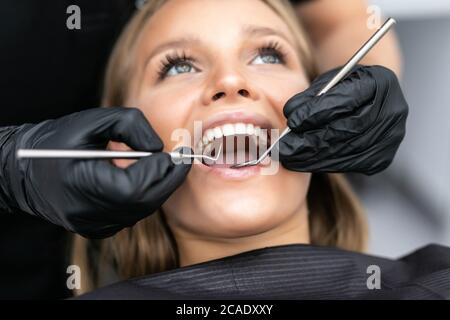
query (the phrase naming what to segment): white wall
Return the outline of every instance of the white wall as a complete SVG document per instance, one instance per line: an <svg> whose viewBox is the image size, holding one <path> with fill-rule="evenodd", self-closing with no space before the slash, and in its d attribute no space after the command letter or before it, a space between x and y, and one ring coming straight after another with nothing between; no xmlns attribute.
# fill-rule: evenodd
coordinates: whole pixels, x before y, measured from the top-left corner
<svg viewBox="0 0 450 320"><path fill-rule="evenodd" d="M368 208L372 234L371 250L373 253L395 257L406 253L418 247L431 243L439 243L449 246L450 242L450 15L446 17L409 18L398 18L398 23L395 28L398 34L404 58L404 71L402 85L410 110L407 126L407 134L392 165L385 173L390 179L380 178L375 181L369 177L366 183L370 186L378 182L364 197L365 203ZM391 181L396 181L396 186L390 185L384 186ZM388 2L404 2L392 0Z"/></svg>
<svg viewBox="0 0 450 320"><path fill-rule="evenodd" d="M374 4L380 6L384 15L387 16L392 16L398 18L413 18L436 17L450 15L450 0L378 0L369 0L369 4Z"/></svg>

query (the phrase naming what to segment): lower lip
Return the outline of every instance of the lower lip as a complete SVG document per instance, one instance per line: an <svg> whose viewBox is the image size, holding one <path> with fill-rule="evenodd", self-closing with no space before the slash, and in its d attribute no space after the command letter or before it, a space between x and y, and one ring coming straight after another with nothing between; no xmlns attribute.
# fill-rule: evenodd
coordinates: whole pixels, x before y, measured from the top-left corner
<svg viewBox="0 0 450 320"><path fill-rule="evenodd" d="M261 165L243 167L243 168L234 169L222 167L207 166L199 162L195 164L201 170L209 174L212 174L218 176L223 179L234 180L244 180L250 178L259 174L261 169Z"/></svg>

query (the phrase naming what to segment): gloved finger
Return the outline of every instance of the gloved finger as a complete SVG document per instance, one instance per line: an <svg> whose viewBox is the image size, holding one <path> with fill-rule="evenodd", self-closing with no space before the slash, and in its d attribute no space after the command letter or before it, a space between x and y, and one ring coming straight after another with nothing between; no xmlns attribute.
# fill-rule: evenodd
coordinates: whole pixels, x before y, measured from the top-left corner
<svg viewBox="0 0 450 320"><path fill-rule="evenodd" d="M370 74L372 79L378 79L375 83L376 87L373 99L362 105L351 115L334 120L324 126L321 138L336 149L339 145L343 150L336 150L343 154L362 151L373 145L382 143L391 132L402 139L403 137L400 133L405 131L403 127L406 121L407 113L404 106L408 106L403 95L395 95L387 96L391 93L400 91L399 84L394 73L387 68L375 66L367 69ZM388 106L382 101L391 101Z"/></svg>
<svg viewBox="0 0 450 320"><path fill-rule="evenodd" d="M359 152L351 152L349 153L336 155L335 157L325 156L319 152L306 156L300 153L295 157L286 157L282 159L282 165L290 170L293 170L301 172L360 172L367 175L371 175L387 168L392 161L392 158L386 157L384 156L386 152L395 152L397 147L395 143L393 143L388 139L380 144L375 144ZM399 138L394 135L392 139L398 140Z"/></svg>
<svg viewBox="0 0 450 320"><path fill-rule="evenodd" d="M110 108L103 108L93 109L81 115L84 126L82 130L87 139L96 142L107 142L111 140L125 143L133 149L145 151L160 151L163 147L163 143L143 114L140 110L135 108L112 107Z"/></svg>
<svg viewBox="0 0 450 320"><path fill-rule="evenodd" d="M290 113L288 120L288 126L296 132L302 132L319 128L338 119L347 118L353 115L360 116L360 115L371 116L376 115L376 110L360 110L363 106L371 105L375 97L377 85L375 81L370 77L366 76L354 76L345 80L322 96L310 98L306 103L299 101L304 99L301 97L292 99L287 103L297 106L295 110ZM372 122L360 122L363 127Z"/></svg>
<svg viewBox="0 0 450 320"><path fill-rule="evenodd" d="M386 119L392 118L396 119L400 117L405 118L408 116L408 105L402 92L399 81L395 73L391 70L382 66L372 66L369 70L373 78L377 80L377 94L375 102L382 106L381 110L383 118ZM386 107L385 101L389 101L389 108Z"/></svg>
<svg viewBox="0 0 450 320"><path fill-rule="evenodd" d="M337 121L321 129L308 131L300 134L292 132L285 136L280 142L280 158L284 161L298 162L311 161L315 161L319 162L327 158L342 157L351 154L355 154L363 152L374 145L379 145L379 141L389 133L393 128L388 121L377 124L379 125L370 124L363 130L357 129L363 127L360 125L359 127L350 121L360 121L365 122L358 117L348 117Z"/></svg>
<svg viewBox="0 0 450 320"><path fill-rule="evenodd" d="M289 132L286 136L282 138L279 142L274 148L274 152L278 152L280 161L287 163L299 161L303 161L306 159L316 158L316 154L319 152L318 149L323 148L328 148L329 145L325 142L320 140L320 137L315 136L311 135L309 139L305 139L304 134L297 134L293 132Z"/></svg>
<svg viewBox="0 0 450 320"><path fill-rule="evenodd" d="M304 104L313 98L317 96L320 91L332 78L339 70L335 68L317 77L313 80L308 88L301 92L296 94L287 101L283 109L284 116L289 119L290 114L297 109L298 106Z"/></svg>
<svg viewBox="0 0 450 320"><path fill-rule="evenodd" d="M70 176L70 184L74 186L88 197L107 204L114 204L119 206L124 204L133 205L144 205L155 200L157 197L163 197L174 190L176 184L183 180L192 165L186 164L175 165L172 160L169 154L161 152L148 157L143 158L127 168L123 169L117 167L106 161L84 161L76 162ZM164 190L165 185L169 190Z"/></svg>
<svg viewBox="0 0 450 320"><path fill-rule="evenodd" d="M384 133L380 130L376 130L378 126L382 125L380 119L380 110L377 105L367 104L359 107L352 112L347 114L343 113L338 114L342 117L334 116L330 118L330 122L321 124L323 126L316 128L307 128L307 131L303 131L303 126L301 130L306 136L315 135L320 135L320 139L331 145L335 145L339 143L350 142L354 139L359 137L363 137L368 140L359 147L363 147L370 141Z"/></svg>
<svg viewBox="0 0 450 320"><path fill-rule="evenodd" d="M287 119L291 113L296 110L298 105L302 105L318 95L318 94L341 69L343 67L337 67L326 72L318 76L313 80L308 88L302 92L294 96L287 102L283 109L284 115ZM350 71L346 78L348 77L358 69L364 67L361 65L357 65ZM288 103L294 101L289 101L292 100L296 100L297 103ZM342 82L337 83L334 88ZM329 89L332 90L333 88Z"/></svg>
<svg viewBox="0 0 450 320"><path fill-rule="evenodd" d="M169 155L164 153L165 154L157 154L162 158L165 165L168 160L170 162L170 166L165 171L163 175L161 170L155 177L160 176L160 179L148 180L147 183L142 183L149 185L146 190L140 190L140 197L143 201L145 203L152 200L159 207L183 182L192 167L192 159L186 159L190 161L174 162ZM152 170L153 164L149 162L142 162L142 169L135 170L136 179L139 179L139 171ZM185 147L175 150L175 152L180 152L185 154L192 153L192 149ZM130 170L134 170L133 166L128 169ZM134 164L139 166L139 163ZM166 169L163 166L162 169Z"/></svg>
<svg viewBox="0 0 450 320"><path fill-rule="evenodd" d="M329 128L325 130L310 131L303 134L288 133L285 138L280 141L279 148L279 157L284 166L299 171L315 171L332 172L345 171L362 172L366 174L372 174L380 171L387 167L393 158L385 157L386 152L395 152L403 138L405 129L405 120L406 114L402 113L400 116L391 118L385 121L378 121L378 124L372 126L366 131L360 134L356 134L352 137L345 137L342 132L336 133Z"/></svg>
<svg viewBox="0 0 450 320"><path fill-rule="evenodd" d="M155 154L156 160L144 161L138 162L127 169L131 177L132 183L137 186L129 201L123 203L117 208L124 208L127 214L124 214L124 210L115 211L114 217L109 217L116 223L123 225L133 223L148 216L163 205L163 204L183 182L187 175L191 167L191 163L185 163L173 164L166 166L172 160L168 154L165 153ZM190 152L185 147L184 150L179 150L179 152ZM152 173L146 177L147 172ZM132 216L129 215L132 210ZM156 173L152 172L156 169Z"/></svg>
<svg viewBox="0 0 450 320"><path fill-rule="evenodd" d="M280 143L280 160L285 167L295 171L308 172L315 172L322 171L331 172L350 168L354 164L356 165L360 158L363 158L366 148L358 152L350 148L351 153L341 150L351 143L332 145L321 139L320 134L292 138L287 144ZM355 161L350 163L347 161Z"/></svg>
<svg viewBox="0 0 450 320"><path fill-rule="evenodd" d="M350 138L345 138L341 136L342 132L336 133L330 130L320 130L310 131L303 134L290 133L280 141L279 150L281 160L284 164L295 163L302 167L310 163L320 162L329 158L337 157L343 157L349 154L362 152L374 144L365 136L357 134Z"/></svg>
<svg viewBox="0 0 450 320"><path fill-rule="evenodd" d="M115 223L108 224L102 223L92 223L85 225L77 226L75 231L75 229L68 228L71 232L75 233L85 238L96 240L99 240L111 237L123 229L131 226L126 226Z"/></svg>
<svg viewBox="0 0 450 320"><path fill-rule="evenodd" d="M151 156L143 158L127 168L123 169L117 167L107 161L101 160L75 161L67 178L67 185L72 186L88 197L97 199L101 202L118 204L135 202L146 188L150 188L156 183L164 177L173 165L168 154L161 153L157 153Z"/></svg>

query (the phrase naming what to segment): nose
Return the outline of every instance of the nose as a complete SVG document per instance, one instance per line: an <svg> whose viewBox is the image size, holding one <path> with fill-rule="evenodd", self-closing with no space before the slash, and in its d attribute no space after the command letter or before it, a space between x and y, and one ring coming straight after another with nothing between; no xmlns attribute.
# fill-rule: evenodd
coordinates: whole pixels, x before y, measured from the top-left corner
<svg viewBox="0 0 450 320"><path fill-rule="evenodd" d="M209 82L210 86L205 91L203 99L204 105L210 105L214 103L218 103L219 101L231 103L235 103L242 99L249 99L253 100L258 99L258 94L256 89L251 86L248 79L237 70L225 69L226 70L217 71L216 74L211 77L212 78Z"/></svg>

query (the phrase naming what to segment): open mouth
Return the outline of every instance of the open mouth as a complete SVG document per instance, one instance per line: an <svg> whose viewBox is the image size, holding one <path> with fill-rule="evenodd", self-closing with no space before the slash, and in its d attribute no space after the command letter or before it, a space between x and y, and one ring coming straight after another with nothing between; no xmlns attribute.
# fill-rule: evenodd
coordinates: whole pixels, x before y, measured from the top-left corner
<svg viewBox="0 0 450 320"><path fill-rule="evenodd" d="M217 161L212 161L207 159L203 159L202 163L207 166L218 168L229 168L235 164L258 159L267 149L271 144L271 132L270 128L261 127L250 123L227 123L205 130L202 138L197 145L197 152L215 157L222 146L222 150Z"/></svg>

